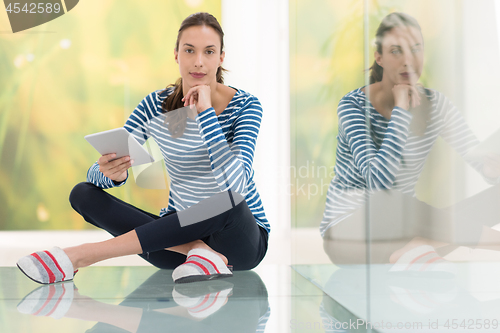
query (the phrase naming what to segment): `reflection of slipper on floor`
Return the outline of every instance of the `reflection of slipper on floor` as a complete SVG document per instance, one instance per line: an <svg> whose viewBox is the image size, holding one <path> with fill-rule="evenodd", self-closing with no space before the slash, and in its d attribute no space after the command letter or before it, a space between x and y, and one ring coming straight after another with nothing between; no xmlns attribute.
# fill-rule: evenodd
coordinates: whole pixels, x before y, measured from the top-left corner
<svg viewBox="0 0 500 333"><path fill-rule="evenodd" d="M448 309L455 306L454 302L458 295L458 290L455 264L439 257L431 246L424 246L416 251L408 253L411 258L405 258L411 262L397 261L398 266L395 265L390 268L385 280L389 291L391 300L414 313L423 314L428 314L440 310ZM432 265L436 265L431 270L430 269Z"/></svg>
<svg viewBox="0 0 500 333"><path fill-rule="evenodd" d="M395 302L411 310L416 313L425 314L434 312L438 309L440 309L454 306L453 301L457 298L458 289L455 287L454 289L443 292L430 292L425 290L409 289L402 288L393 286L389 286L391 291L390 298Z"/></svg>
<svg viewBox="0 0 500 333"><path fill-rule="evenodd" d="M172 293L174 301L179 305L186 308L192 317L201 318L205 318L216 312L226 304L228 297L232 294L233 284L225 281L209 281L207 282L197 282L186 285L176 285Z"/></svg>
<svg viewBox="0 0 500 333"><path fill-rule="evenodd" d="M386 278L387 285L391 287L397 287L405 289L420 290L424 292L435 293L447 293L452 291L457 288L457 281L450 274L446 275L450 278L445 278L438 276L427 275L423 276L424 274L419 275L409 276L393 274L389 274Z"/></svg>
<svg viewBox="0 0 500 333"><path fill-rule="evenodd" d="M62 318L68 311L73 301L75 287L73 282L68 282L52 285L42 286L36 289L25 296L18 305L17 308L20 313L38 316L49 316L58 319Z"/></svg>
<svg viewBox="0 0 500 333"><path fill-rule="evenodd" d="M417 275L417 274L425 272L426 274L431 273L436 276L441 275L445 277L455 276L456 272L456 268L455 264L446 260L438 255L433 247L428 245L422 245L405 252L389 270L389 272L403 272Z"/></svg>

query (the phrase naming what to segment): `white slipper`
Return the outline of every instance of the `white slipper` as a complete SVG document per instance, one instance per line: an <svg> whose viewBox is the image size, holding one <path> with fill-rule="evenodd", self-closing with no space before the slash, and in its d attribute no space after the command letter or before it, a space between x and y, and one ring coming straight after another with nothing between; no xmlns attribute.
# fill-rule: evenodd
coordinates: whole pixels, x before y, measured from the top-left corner
<svg viewBox="0 0 500 333"><path fill-rule="evenodd" d="M458 289L455 285L454 289L443 292L432 292L424 290L401 288L402 287L389 286L390 290L390 298L395 302L405 307L415 313L421 314L436 313L437 310L447 307L458 297Z"/></svg>
<svg viewBox="0 0 500 333"><path fill-rule="evenodd" d="M23 298L23 300L17 305L17 309L20 313L38 316L49 316L56 319L62 318L68 311L72 303L74 295L74 290L75 288L73 282L68 282L59 284L43 286L36 289Z"/></svg>
<svg viewBox="0 0 500 333"><path fill-rule="evenodd" d="M232 276L231 266L226 266L220 257L213 252L205 249L194 249L189 251L187 257L186 262L177 267L173 272L172 276L174 283L183 283L201 281Z"/></svg>
<svg viewBox="0 0 500 333"><path fill-rule="evenodd" d="M72 280L76 271L74 271L73 266L69 258L63 250L58 247L55 247L49 250L35 252L20 259L17 263L18 268L27 276L34 281L43 284L48 284Z"/></svg>
<svg viewBox="0 0 500 333"><path fill-rule="evenodd" d="M438 255L433 247L429 245L422 245L405 252L389 270L389 272L423 272L444 273L454 275L456 274L456 266L451 262L446 260Z"/></svg>

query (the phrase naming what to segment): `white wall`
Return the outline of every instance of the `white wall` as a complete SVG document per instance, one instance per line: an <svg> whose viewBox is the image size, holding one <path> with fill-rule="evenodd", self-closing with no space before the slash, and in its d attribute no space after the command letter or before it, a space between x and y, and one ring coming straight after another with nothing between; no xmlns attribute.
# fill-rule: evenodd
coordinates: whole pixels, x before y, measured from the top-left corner
<svg viewBox="0 0 500 333"><path fill-rule="evenodd" d="M224 67L232 71L225 75L225 83L251 93L260 99L264 112L254 160L255 180L264 205L266 214L271 224L270 245L266 259L279 257L279 262L283 264L291 262L291 247L289 242L291 225L291 213L290 198L286 191L290 181L290 140L289 79L288 26L288 0L222 0L222 24L225 35L225 47L226 55ZM287 266L266 266L265 272L271 273L262 275L269 290L278 290L288 294L290 286L282 282L290 280L290 270ZM273 313L266 326L266 331L278 332L289 323L291 308L279 304L271 297L270 304ZM281 244L278 250L274 244Z"/></svg>
<svg viewBox="0 0 500 333"><path fill-rule="evenodd" d="M262 103L264 114L257 145L254 164L256 184L263 201L266 213L272 228L271 237L278 234L287 234L290 229L290 199L286 192L289 182L290 159L289 71L288 28L288 1L284 0L265 1L261 0L222 0L222 24L225 35L224 39L226 56L223 66L231 72L225 74L225 83L255 95Z"/></svg>
<svg viewBox="0 0 500 333"><path fill-rule="evenodd" d="M500 1L490 0L464 0L463 5L463 38L462 42L464 69L464 81L463 85L464 97L464 114L470 127L480 140L485 139L500 127L500 109L498 102L500 71L500 44L499 40L500 36ZM485 189L489 186L476 171L468 166L465 173L465 196L468 197Z"/></svg>

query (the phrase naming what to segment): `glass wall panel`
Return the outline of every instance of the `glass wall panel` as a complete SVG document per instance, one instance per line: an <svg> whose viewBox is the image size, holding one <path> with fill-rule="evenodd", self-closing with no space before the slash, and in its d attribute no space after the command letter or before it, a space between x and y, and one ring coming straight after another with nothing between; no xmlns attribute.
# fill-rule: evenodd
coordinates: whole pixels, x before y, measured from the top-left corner
<svg viewBox="0 0 500 333"><path fill-rule="evenodd" d="M339 329L355 321L355 329L379 331L457 330L498 328L499 290L497 286L500 255L500 150L499 117L496 107L499 49L499 4L494 1L422 1L369 0L365 1L320 1L312 8L299 1L295 3L296 12L291 17L297 30L290 33L295 44L291 51L293 80L292 96L295 142L292 165L298 169L292 181L320 185L323 179L311 171L324 167L329 171L328 190L315 192L313 186L296 195L294 228L298 234L306 228L316 228L329 262L303 262L293 267L327 294L319 309L323 322ZM314 67L327 62L323 76L317 74ZM308 62L303 53L315 54L317 60ZM330 14L331 19L323 21L322 16ZM305 248L298 236L297 245ZM310 172L300 174L300 167ZM311 80L315 85L307 90Z"/></svg>

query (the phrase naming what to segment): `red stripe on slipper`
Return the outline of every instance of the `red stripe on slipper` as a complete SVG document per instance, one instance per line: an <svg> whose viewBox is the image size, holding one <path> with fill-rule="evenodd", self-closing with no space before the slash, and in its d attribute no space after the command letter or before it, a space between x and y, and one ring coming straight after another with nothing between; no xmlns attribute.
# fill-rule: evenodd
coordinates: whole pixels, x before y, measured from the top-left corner
<svg viewBox="0 0 500 333"><path fill-rule="evenodd" d="M188 259L191 257L196 257L206 261L211 264L217 273L220 274L220 271L219 271L214 263L208 259L204 257L197 255L193 255L195 254L191 255L190 255Z"/></svg>
<svg viewBox="0 0 500 333"><path fill-rule="evenodd" d="M219 294L221 293L219 291L213 299L213 302L206 308L208 308L212 307L216 302Z"/></svg>
<svg viewBox="0 0 500 333"><path fill-rule="evenodd" d="M208 295L205 295L203 301L199 304L189 309L193 312L200 312L198 311L192 311L203 306L209 299L210 294L206 294Z"/></svg>
<svg viewBox="0 0 500 333"><path fill-rule="evenodd" d="M426 269L430 264L438 260L444 260L444 258L440 257L436 257L434 258L433 258L427 261L426 264L421 267L420 271L422 271Z"/></svg>
<svg viewBox="0 0 500 333"><path fill-rule="evenodd" d="M51 285L49 289L49 294L45 302L39 310L34 313L32 314L36 316L47 306L47 305L51 300L55 293L55 289L53 285Z"/></svg>
<svg viewBox="0 0 500 333"><path fill-rule="evenodd" d="M211 307L216 303L218 296L220 293L219 291L213 299L213 300L214 301L205 308L201 309L197 311L195 311L193 310L202 306L202 305L208 301L210 294L209 294L205 296L205 300L199 305L189 310L193 313L199 313L205 311Z"/></svg>
<svg viewBox="0 0 500 333"><path fill-rule="evenodd" d="M187 261L182 265L190 263L192 264L196 264L195 265L201 268L206 275L210 275L209 271L201 264L197 262L193 261Z"/></svg>
<svg viewBox="0 0 500 333"><path fill-rule="evenodd" d="M64 271L61 268L57 261L49 251L44 251L53 261L56 266L61 273L62 273L63 277L62 281L64 281L66 276L65 275Z"/></svg>
<svg viewBox="0 0 500 333"><path fill-rule="evenodd" d="M428 252L427 252L418 256L412 260L409 264L405 269L406 270L408 270L412 265L413 264L417 261L423 257L432 253L437 253L434 251L430 251Z"/></svg>
<svg viewBox="0 0 500 333"><path fill-rule="evenodd" d="M48 266L45 263L39 256L38 254L34 253L30 254L37 259L42 265L44 267L46 271L49 276L49 283L54 283L55 279L55 276Z"/></svg>
<svg viewBox="0 0 500 333"><path fill-rule="evenodd" d="M62 300L62 299L66 292L64 285L62 286L63 290L63 291L58 299L58 300L53 308L46 316L48 316L52 315L53 311L54 313L56 309L57 309L59 305Z"/></svg>
<svg viewBox="0 0 500 333"><path fill-rule="evenodd" d="M204 311L208 311L206 310L209 309L217 302L217 296L221 293L219 292L218 292L214 299L214 301L206 307L202 309L195 311L193 310L203 305L203 303L206 303L206 300L201 304L200 305L188 310L192 312L193 313L199 313ZM207 299L208 301L208 298Z"/></svg>

